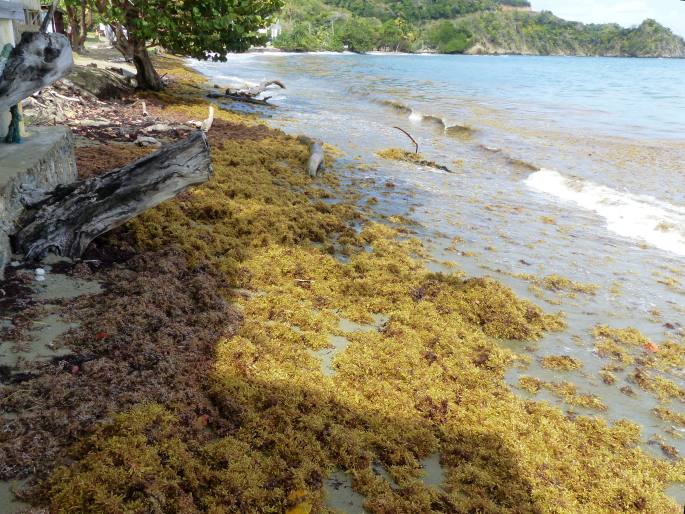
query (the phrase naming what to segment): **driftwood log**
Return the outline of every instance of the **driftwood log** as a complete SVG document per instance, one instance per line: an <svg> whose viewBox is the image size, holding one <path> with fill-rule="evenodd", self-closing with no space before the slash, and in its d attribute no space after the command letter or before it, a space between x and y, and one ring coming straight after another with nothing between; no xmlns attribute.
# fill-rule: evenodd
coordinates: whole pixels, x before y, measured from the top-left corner
<svg viewBox="0 0 685 514"><path fill-rule="evenodd" d="M319 171L322 171L325 166L325 153L322 143L307 136L299 136L298 139L302 144L308 145L310 151L310 155L307 166L308 173L310 177L314 178L318 175Z"/></svg>
<svg viewBox="0 0 685 514"><path fill-rule="evenodd" d="M271 80L269 81L263 81L257 85L245 88L233 89L229 88L225 91L227 95L236 95L253 97L253 98L264 92L272 86L276 86L282 89L285 89L285 85L281 81L275 80Z"/></svg>
<svg viewBox="0 0 685 514"><path fill-rule="evenodd" d="M322 170L325 165L325 156L323 146L320 142L314 141L310 146L310 157L308 163L308 172L310 177L316 177L320 170Z"/></svg>
<svg viewBox="0 0 685 514"><path fill-rule="evenodd" d="M73 57L68 39L63 34L36 32L24 32L19 43L11 52L0 76L0 111L9 109L42 88L67 75L73 66Z"/></svg>
<svg viewBox="0 0 685 514"><path fill-rule="evenodd" d="M27 202L31 210L18 222L22 228L13 236L15 250L24 254L27 260L42 258L49 250L72 259L82 255L91 241L139 214L175 196L190 186L208 181L212 173L210 153L206 135L198 130L185 140L169 145L156 152L122 168L65 186L60 186L53 191Z"/></svg>
<svg viewBox="0 0 685 514"><path fill-rule="evenodd" d="M285 90L285 86L281 81L275 80L271 80L269 81L263 81L257 85L249 87L235 89L227 88L224 93L209 92L208 97L211 98L226 98L235 101L261 105L272 105L267 102L272 97L257 98L257 97L274 86Z"/></svg>
<svg viewBox="0 0 685 514"><path fill-rule="evenodd" d="M233 101L265 106L273 107L274 106L267 101L272 97L266 97L262 99L245 96L237 95L230 95L225 93L209 92L207 95L208 98L215 99L228 99Z"/></svg>

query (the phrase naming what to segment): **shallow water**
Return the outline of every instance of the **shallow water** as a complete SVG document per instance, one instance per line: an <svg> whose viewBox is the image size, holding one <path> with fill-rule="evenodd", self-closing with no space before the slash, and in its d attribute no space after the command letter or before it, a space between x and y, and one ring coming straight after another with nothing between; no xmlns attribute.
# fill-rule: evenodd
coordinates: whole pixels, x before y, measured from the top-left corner
<svg viewBox="0 0 685 514"><path fill-rule="evenodd" d="M13 373L22 372L27 364L50 360L56 357L70 354L72 350L59 345L59 338L69 330L77 328L79 324L64 320L59 314L60 307L56 304L58 300L75 298L84 295L98 294L103 288L97 281L79 279L62 274L52 273L50 265L43 266L47 272L31 285L34 299L45 302L45 314L34 321L23 342L0 340L0 367L10 367ZM17 501L11 489L19 489L24 485L24 481L0 481L0 514L11 514L30 508L28 504ZM1 417L7 420L12 418L12 413L2 413ZM12 323L8 320L3 320L4 328L8 328Z"/></svg>
<svg viewBox="0 0 685 514"><path fill-rule="evenodd" d="M349 346L350 342L345 336L337 335L328 335L328 342L329 346L311 353L321 361L321 367L323 375L331 378L335 373L334 358ZM338 328L343 332L366 332L379 330L382 325L387 321L387 317L379 314L372 315L373 320L373 324L363 324L357 323L348 319L341 319Z"/></svg>
<svg viewBox="0 0 685 514"><path fill-rule="evenodd" d="M352 480L350 475L340 470L334 472L330 478L324 481L324 488L327 500L326 505L336 513L355 514L365 514L369 511L363 508L364 497L352 489Z"/></svg>
<svg viewBox="0 0 685 514"><path fill-rule="evenodd" d="M684 60L523 57L298 55L231 55L227 63L192 63L219 84L279 78L289 87L272 98L278 109L266 109L273 124L293 134L306 133L342 149L346 155L336 163L361 190L363 203L372 197L378 201L373 210L386 215L403 215L420 223L415 229L432 252L431 270L450 272L453 265L471 275L491 275L548 311L564 310L570 328L532 345L510 344L513 350L532 357L530 367L511 369L506 379L515 387L520 375L530 375L549 381L569 380L582 392L598 395L609 408L604 414L569 406L544 391L535 396L577 413L600 415L611 421L628 417L642 426L644 442L657 434L685 455L685 440L674 437L670 426L650 413L658 401L618 372L616 385L605 385L597 373L607 361L596 356L591 331L597 324L637 328L657 344L669 338L683 343L685 332L685 121ZM390 146L413 150L410 140L395 127L407 129L418 142L424 157L455 170L456 174L378 158L377 152ZM572 295L535 288L518 274L540 277L555 274L599 287L597 293ZM583 369L571 372L550 371L539 366L540 357L565 354L583 361ZM685 369L671 372L667 377L684 387ZM685 405L673 401L667 408L685 414ZM637 395L629 398L618 389L628 384Z"/></svg>
<svg viewBox="0 0 685 514"><path fill-rule="evenodd" d="M368 512L363 506L364 497L352 489L352 477L343 471L337 470L324 483L324 489L326 493L326 506L336 512L348 514L364 514ZM422 460L423 474L422 481L426 486L440 488L445 479L445 471L440 462L440 454L433 454ZM394 490L398 487L391 475L380 462L373 462L373 470L376 476L386 481Z"/></svg>
<svg viewBox="0 0 685 514"><path fill-rule="evenodd" d="M437 488L441 487L445 480L445 471L440 462L440 454L433 454L421 461L424 473L423 483L428 486Z"/></svg>
<svg viewBox="0 0 685 514"><path fill-rule="evenodd" d="M100 292L102 288L100 282L81 279L58 273L52 273L50 266L46 264L44 268L47 272L43 275L39 275L31 285L33 299L45 302L45 311L42 316L34 320L23 341L19 343L9 340L0 340L0 366L8 366L16 370L22 369L24 364L41 361L46 361L56 357L72 353L68 348L60 347L57 343L58 339L68 331L77 328L79 324L66 321L59 314L60 307L55 303L59 300L69 300L80 296L96 294ZM11 321L5 319L3 323L3 328L11 328Z"/></svg>
<svg viewBox="0 0 685 514"><path fill-rule="evenodd" d="M67 348L55 346L55 341L69 330L78 327L78 324L63 321L56 313L52 312L35 321L33 330L29 331L27 341L18 347L11 341L0 341L0 365L7 366L19 370L24 362L31 362L46 361L59 356L71 353Z"/></svg>
<svg viewBox="0 0 685 514"><path fill-rule="evenodd" d="M15 481L0 482L0 511L4 514L12 514L17 513L25 509L30 508L29 504L18 501L14 496L13 489L19 489L23 486L23 481Z"/></svg>

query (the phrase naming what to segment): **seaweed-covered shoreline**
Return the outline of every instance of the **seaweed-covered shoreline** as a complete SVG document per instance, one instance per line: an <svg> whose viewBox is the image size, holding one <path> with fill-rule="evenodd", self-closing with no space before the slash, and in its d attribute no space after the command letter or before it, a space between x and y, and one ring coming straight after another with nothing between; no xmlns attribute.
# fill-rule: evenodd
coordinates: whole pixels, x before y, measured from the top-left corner
<svg viewBox="0 0 685 514"><path fill-rule="evenodd" d="M329 512L321 484L337 469L350 475L369 512L676 512L676 506L662 493L667 483L685 478L682 461L659 461L641 451L639 428L630 422L607 423L598 418L569 416L547 404L518 398L504 382L504 372L519 359L496 340L534 341L547 331L564 329L563 316L546 314L492 279L429 272L423 244L402 231L374 221L355 201L356 194L335 166L315 181L305 174L307 148L300 141L248 118L220 111L210 134L215 171L212 181L150 211L97 243L90 251L107 264L75 268L72 272L91 274L106 283L103 294L65 304L64 315L81 321L81 327L67 335L64 343L75 352L67 367L49 362L36 377L0 388L3 429L0 444L4 478L34 476L37 484L23 496L38 507L61 512ZM160 116L201 119L207 109L201 93L202 78L171 63L167 72L178 80L169 91L149 98ZM439 487L424 484L420 460L437 453L447 476ZM331 373L324 373L317 352L331 346L331 337L345 338L347 347L333 358ZM108 155L108 147L89 147L88 160ZM384 321L377 329L372 324L380 315ZM375 471L383 468L391 481Z"/></svg>

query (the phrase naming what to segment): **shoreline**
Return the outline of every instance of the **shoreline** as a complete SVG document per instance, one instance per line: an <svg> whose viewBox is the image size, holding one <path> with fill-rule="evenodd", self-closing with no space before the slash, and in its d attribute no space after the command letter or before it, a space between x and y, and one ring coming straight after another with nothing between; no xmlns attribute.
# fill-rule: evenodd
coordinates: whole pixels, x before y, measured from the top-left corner
<svg viewBox="0 0 685 514"><path fill-rule="evenodd" d="M389 56L441 56L464 57L549 57L564 58L568 57L579 58L599 58L622 59L658 59L681 60L685 59L685 56L655 56L607 55L573 54L548 54L493 52L495 53L444 53L427 51L425 52L398 52L377 50L361 53L346 50L342 51L323 50L321 51L294 51L284 50L273 47L267 47L263 48L252 48L244 53L249 54L260 54L264 55L273 54L286 54L339 55L362 55Z"/></svg>
<svg viewBox="0 0 685 514"><path fill-rule="evenodd" d="M623 421L610 428L601 419L566 417L559 408L520 399L503 381L504 372L521 358L500 346L494 339L534 340L549 330L561 330L561 322L492 280L428 272L425 247L401 220L391 226L357 203L358 183L334 166L315 182L305 175L307 148L295 138L263 125L262 119L220 112L210 134L216 171L213 181L146 213L95 245L96 254L115 256L103 269L80 266L80 272L103 279L106 291L93 300L82 299L64 306L85 323L67 342L78 354L95 353L96 359L82 361L52 378L48 373L22 385L24 397L13 405L29 405L48 389L46 412L63 412L65 388L77 397L67 403L88 421L65 434L62 427L40 426L64 439L50 448L62 457L70 446L71 463L52 474L33 493L56 511L147 505L151 497L166 507L190 512L210 507L256 512L272 509L325 512L324 482L336 468L353 478L356 491L365 495L369 511L455 511L482 509L498 512L562 508L585 513L595 509L676 511L660 491L676 478L685 478L682 461L672 465L641 453L634 424ZM203 118L208 101L178 84L160 95L146 95L153 113L174 120ZM445 480L429 487L421 480L423 459L436 455L445 470ZM111 395L112 375L133 389L105 398L109 406L88 404L96 383L101 395ZM321 351L335 349L337 341L347 348L331 358L330 376L321 370ZM212 81L175 63L176 73L196 85ZM375 184L392 195L394 184ZM137 470L154 469L154 478ZM18 412L17 424L29 421ZM574 461L573 474L565 466Z"/></svg>

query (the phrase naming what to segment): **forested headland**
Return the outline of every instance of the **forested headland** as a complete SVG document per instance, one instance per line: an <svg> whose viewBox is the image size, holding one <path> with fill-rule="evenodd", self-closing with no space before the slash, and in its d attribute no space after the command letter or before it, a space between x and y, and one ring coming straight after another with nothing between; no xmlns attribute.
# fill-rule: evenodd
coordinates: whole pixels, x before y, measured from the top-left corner
<svg viewBox="0 0 685 514"><path fill-rule="evenodd" d="M533 12L527 0L287 0L281 14L282 33L272 41L275 47L289 51L344 51L436 52L441 53L608 56L651 57L685 57L685 40L654 20L646 20L638 26L626 28L616 24L587 24L564 20L547 11Z"/></svg>

